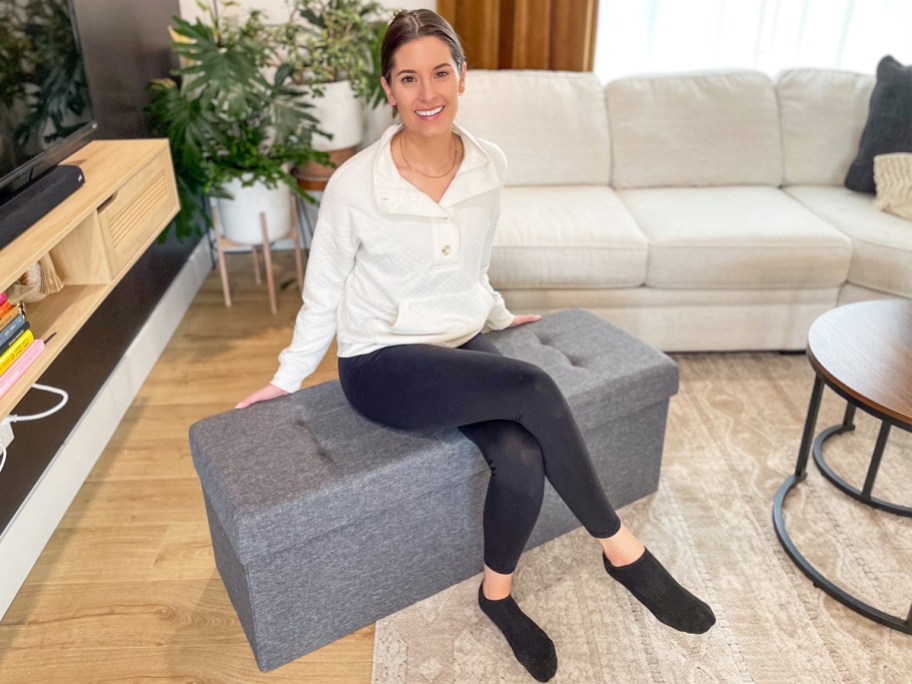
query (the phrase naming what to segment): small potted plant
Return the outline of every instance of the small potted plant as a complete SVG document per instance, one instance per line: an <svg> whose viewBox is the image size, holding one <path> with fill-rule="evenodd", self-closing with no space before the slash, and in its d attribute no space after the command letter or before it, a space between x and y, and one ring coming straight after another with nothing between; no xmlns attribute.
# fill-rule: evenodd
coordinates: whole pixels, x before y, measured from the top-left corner
<svg viewBox="0 0 912 684"><path fill-rule="evenodd" d="M293 64L297 81L307 87L311 104L322 134L314 137L314 148L328 152L333 164L337 164L351 156L364 137L363 104L374 107L383 100L379 79L379 46L386 28L389 11L373 0L288 0L292 15L290 21L277 29L277 39L289 62ZM332 171L325 166L312 164L298 171L299 177L320 179Z"/></svg>
<svg viewBox="0 0 912 684"><path fill-rule="evenodd" d="M174 16L171 48L180 56L182 66L174 72L175 78L157 79L150 84L152 99L149 109L155 128L170 139L182 209L176 220L178 237L200 233L200 226L210 224L201 195L217 196L223 229L230 240L251 245L263 242L258 214L265 210L270 240L287 235L291 220L291 191L311 199L301 190L289 168L316 160L326 161L326 156L313 149L312 140L318 128L309 106L302 98L303 90L294 80L295 65L283 59L277 50L259 11L250 12L245 21L219 15L217 3L209 6L197 3L205 16L192 23Z"/></svg>

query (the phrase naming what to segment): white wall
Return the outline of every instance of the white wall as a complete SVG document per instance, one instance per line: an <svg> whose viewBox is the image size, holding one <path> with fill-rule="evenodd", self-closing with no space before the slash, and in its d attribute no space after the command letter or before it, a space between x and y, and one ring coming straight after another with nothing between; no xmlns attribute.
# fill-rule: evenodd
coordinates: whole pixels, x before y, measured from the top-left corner
<svg viewBox="0 0 912 684"><path fill-rule="evenodd" d="M289 11L285 0L239 0L240 7L247 10L256 9L263 11L267 22L280 22L288 18ZM436 10L436 0L378 0L381 5L396 9L415 9L426 8ZM179 0L181 16L192 22L200 13L195 0Z"/></svg>

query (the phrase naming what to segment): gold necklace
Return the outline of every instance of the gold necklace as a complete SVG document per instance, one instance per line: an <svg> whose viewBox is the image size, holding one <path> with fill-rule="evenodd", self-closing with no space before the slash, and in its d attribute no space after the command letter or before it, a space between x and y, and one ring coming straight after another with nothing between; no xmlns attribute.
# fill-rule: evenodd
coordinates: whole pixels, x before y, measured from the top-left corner
<svg viewBox="0 0 912 684"><path fill-rule="evenodd" d="M400 134L399 141L400 153L402 158L409 170L420 174L426 177L435 179L444 177L450 174L456 166L458 157L458 145L454 140L454 147L453 162L450 168L445 173L438 175L434 175L428 174L418 169L413 168L405 156L403 142L403 136Z"/></svg>

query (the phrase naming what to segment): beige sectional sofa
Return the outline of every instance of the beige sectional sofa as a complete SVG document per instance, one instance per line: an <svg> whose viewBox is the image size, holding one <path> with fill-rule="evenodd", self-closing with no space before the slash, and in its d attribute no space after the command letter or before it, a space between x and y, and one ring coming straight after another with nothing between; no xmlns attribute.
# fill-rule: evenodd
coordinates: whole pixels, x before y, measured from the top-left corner
<svg viewBox="0 0 912 684"><path fill-rule="evenodd" d="M864 127L874 77L831 70L799 69L783 72L776 80L752 71L713 72L624 78L602 86L592 73L470 70L457 121L474 134L500 144L510 164L490 270L492 282L515 312L545 312L572 307L587 307L644 340L666 351L776 349L803 349L812 320L838 304L873 298L912 297L912 222L874 209L872 196L850 191L841 186Z"/></svg>

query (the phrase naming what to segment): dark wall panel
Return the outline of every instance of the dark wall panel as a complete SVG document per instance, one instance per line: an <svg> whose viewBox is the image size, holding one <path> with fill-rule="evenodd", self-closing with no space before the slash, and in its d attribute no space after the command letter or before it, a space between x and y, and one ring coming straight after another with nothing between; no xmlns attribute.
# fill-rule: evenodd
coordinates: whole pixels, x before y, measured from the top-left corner
<svg viewBox="0 0 912 684"><path fill-rule="evenodd" d="M144 86L152 79L167 76L170 70L177 66L177 59L170 53L168 27L171 16L179 14L179 0L156 0L148 2L137 0L74 0L81 40L87 64L87 75L99 130L96 137L102 139L148 137L149 133L142 110L150 100Z"/></svg>

